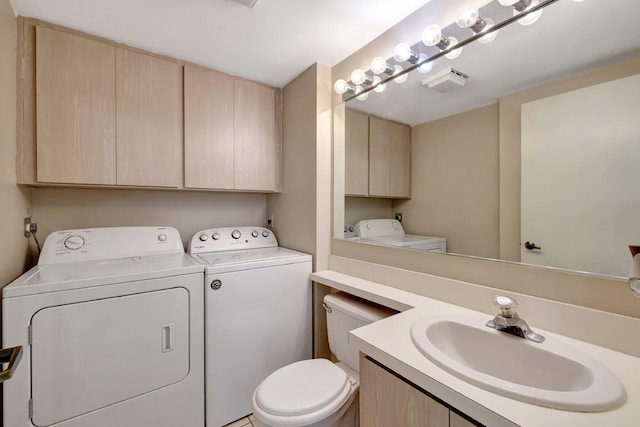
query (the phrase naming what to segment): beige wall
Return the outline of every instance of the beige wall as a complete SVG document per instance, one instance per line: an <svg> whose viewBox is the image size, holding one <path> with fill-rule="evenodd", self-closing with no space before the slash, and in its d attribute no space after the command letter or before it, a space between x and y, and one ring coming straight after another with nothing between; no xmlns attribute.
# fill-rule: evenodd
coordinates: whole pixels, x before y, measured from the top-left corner
<svg viewBox="0 0 640 427"><path fill-rule="evenodd" d="M266 216L266 196L262 194L240 193L181 192L161 191L53 188L33 188L33 220L38 223L41 244L49 233L55 230L94 227L155 225L176 227L180 233L186 248L187 241L198 231L209 228L228 226L247 226L264 225Z"/></svg>
<svg viewBox="0 0 640 427"><path fill-rule="evenodd" d="M8 0L0 0L0 157L0 233L2 240L0 247L0 287L4 286L24 271L32 262L28 247L28 240L24 238L22 228L23 218L27 216L30 206L30 188L19 188L16 184L15 159L16 153L16 19Z"/></svg>
<svg viewBox="0 0 640 427"><path fill-rule="evenodd" d="M355 225L358 221L366 219L389 218L393 218L394 214L393 203L392 199L371 198L357 197L345 197L345 213L344 220L345 224Z"/></svg>
<svg viewBox="0 0 640 427"><path fill-rule="evenodd" d="M410 200L397 201L394 205L395 211L403 213L403 225L407 233L414 234L447 237L447 252L494 258L499 257L499 241L498 237L499 221L498 209L499 203L499 180L498 105L496 104L412 127L412 196Z"/></svg>

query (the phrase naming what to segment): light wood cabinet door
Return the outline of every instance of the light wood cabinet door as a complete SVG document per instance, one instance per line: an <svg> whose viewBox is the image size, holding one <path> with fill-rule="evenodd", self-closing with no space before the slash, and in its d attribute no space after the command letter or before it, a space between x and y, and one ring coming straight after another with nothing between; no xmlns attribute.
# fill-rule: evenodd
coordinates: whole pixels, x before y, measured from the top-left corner
<svg viewBox="0 0 640 427"><path fill-rule="evenodd" d="M37 178L38 182L81 184L116 184L115 55L115 47L78 36L38 26L36 32L37 153Z"/></svg>
<svg viewBox="0 0 640 427"><path fill-rule="evenodd" d="M234 189L234 79L229 75L185 64L184 71L184 163L185 188Z"/></svg>
<svg viewBox="0 0 640 427"><path fill-rule="evenodd" d="M452 411L450 411L450 421L449 426L452 427L477 427L474 423L469 421L460 415Z"/></svg>
<svg viewBox="0 0 640 427"><path fill-rule="evenodd" d="M345 120L345 195L352 196L367 196L369 187L369 116L365 113L350 109L346 109Z"/></svg>
<svg viewBox="0 0 640 427"><path fill-rule="evenodd" d="M234 153L234 163L235 189L255 191L274 191L276 187L276 157L277 153L276 140L276 92L274 88L265 86L248 80L236 79L234 83L234 132L235 136Z"/></svg>
<svg viewBox="0 0 640 427"><path fill-rule="evenodd" d="M449 427L449 409L422 392L370 360L361 354L360 359L360 427L387 427L392 426L415 427Z"/></svg>
<svg viewBox="0 0 640 427"><path fill-rule="evenodd" d="M369 195L375 197L410 198L411 160L411 128L406 125L370 116L369 123Z"/></svg>
<svg viewBox="0 0 640 427"><path fill-rule="evenodd" d="M116 52L117 171L117 185L176 187L181 186L182 108L182 79L181 68L177 63L149 55L125 49L118 48Z"/></svg>

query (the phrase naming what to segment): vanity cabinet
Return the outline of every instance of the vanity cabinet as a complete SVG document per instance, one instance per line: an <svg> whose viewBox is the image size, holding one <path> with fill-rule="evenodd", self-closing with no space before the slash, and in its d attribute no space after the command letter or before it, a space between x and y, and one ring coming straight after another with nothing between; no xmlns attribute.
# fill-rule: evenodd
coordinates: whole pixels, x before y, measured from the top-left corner
<svg viewBox="0 0 640 427"><path fill-rule="evenodd" d="M346 109L345 114L345 196L391 198L402 199L411 197L411 128L406 125L369 115L365 113L350 109Z"/></svg>
<svg viewBox="0 0 640 427"><path fill-rule="evenodd" d="M174 187L180 186L180 154L182 142L182 80L181 67L175 62L50 28L36 26L36 133L37 181L43 183Z"/></svg>
<svg viewBox="0 0 640 427"><path fill-rule="evenodd" d="M190 188L271 192L278 190L277 168L279 151L277 122L278 94L275 88L196 66L185 65L185 187Z"/></svg>
<svg viewBox="0 0 640 427"><path fill-rule="evenodd" d="M383 367L361 353L360 358L360 427L385 427L394 425L406 427L472 427L476 425L427 395L426 393Z"/></svg>

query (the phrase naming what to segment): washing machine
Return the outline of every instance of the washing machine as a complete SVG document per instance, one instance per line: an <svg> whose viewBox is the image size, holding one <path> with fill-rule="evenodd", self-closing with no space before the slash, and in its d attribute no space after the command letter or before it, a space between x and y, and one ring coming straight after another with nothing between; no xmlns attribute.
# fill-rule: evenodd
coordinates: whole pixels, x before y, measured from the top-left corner
<svg viewBox="0 0 640 427"><path fill-rule="evenodd" d="M355 229L360 237L360 241L365 242L397 247L410 249L440 252L446 252L446 238L442 237L428 236L405 234L402 224L397 219L369 219L356 222Z"/></svg>
<svg viewBox="0 0 640 427"><path fill-rule="evenodd" d="M310 255L279 247L276 237L269 229L258 227L211 228L196 233L189 243L188 252L205 267L205 378L206 422L207 427L222 426L252 413L252 394L260 382L274 371L293 362L312 358L312 297L310 275L312 268L312 259Z"/></svg>
<svg viewBox="0 0 640 427"><path fill-rule="evenodd" d="M166 227L117 227L59 231L47 236L38 264L3 289L2 312L3 347L22 346L25 351L12 379L3 385L4 425L9 427L149 427L204 426L204 358L203 267L186 254L178 230Z"/></svg>

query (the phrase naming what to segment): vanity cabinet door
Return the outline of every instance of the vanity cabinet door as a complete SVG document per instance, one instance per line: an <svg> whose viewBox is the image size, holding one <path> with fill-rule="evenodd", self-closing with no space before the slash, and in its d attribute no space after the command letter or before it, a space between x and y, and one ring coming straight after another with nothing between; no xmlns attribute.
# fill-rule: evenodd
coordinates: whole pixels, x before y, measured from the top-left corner
<svg viewBox="0 0 640 427"><path fill-rule="evenodd" d="M476 424L473 423L464 418L456 413L452 411L450 411L450 421L449 426L452 427L476 427Z"/></svg>
<svg viewBox="0 0 640 427"><path fill-rule="evenodd" d="M370 116L369 123L369 196L374 197L410 198L411 158L411 128L406 125Z"/></svg>
<svg viewBox="0 0 640 427"><path fill-rule="evenodd" d="M449 409L431 398L420 390L411 385L360 354L360 427L385 427L392 426L415 427L449 427Z"/></svg>
<svg viewBox="0 0 640 427"><path fill-rule="evenodd" d="M37 181L48 183L87 184L116 184L115 47L79 36L38 26L36 32L37 163Z"/></svg>
<svg viewBox="0 0 640 427"><path fill-rule="evenodd" d="M125 49L118 48L116 52L116 100L117 122L117 185L176 187L181 186L182 116L182 75L180 65L176 62Z"/></svg>
<svg viewBox="0 0 640 427"><path fill-rule="evenodd" d="M350 196L367 196L369 184L369 116L365 113L350 109L346 109L345 116L345 195Z"/></svg>
<svg viewBox="0 0 640 427"><path fill-rule="evenodd" d="M184 155L185 187L230 190L234 189L234 131L233 120L234 114L233 103L234 93L232 76L191 65L184 65Z"/></svg>

